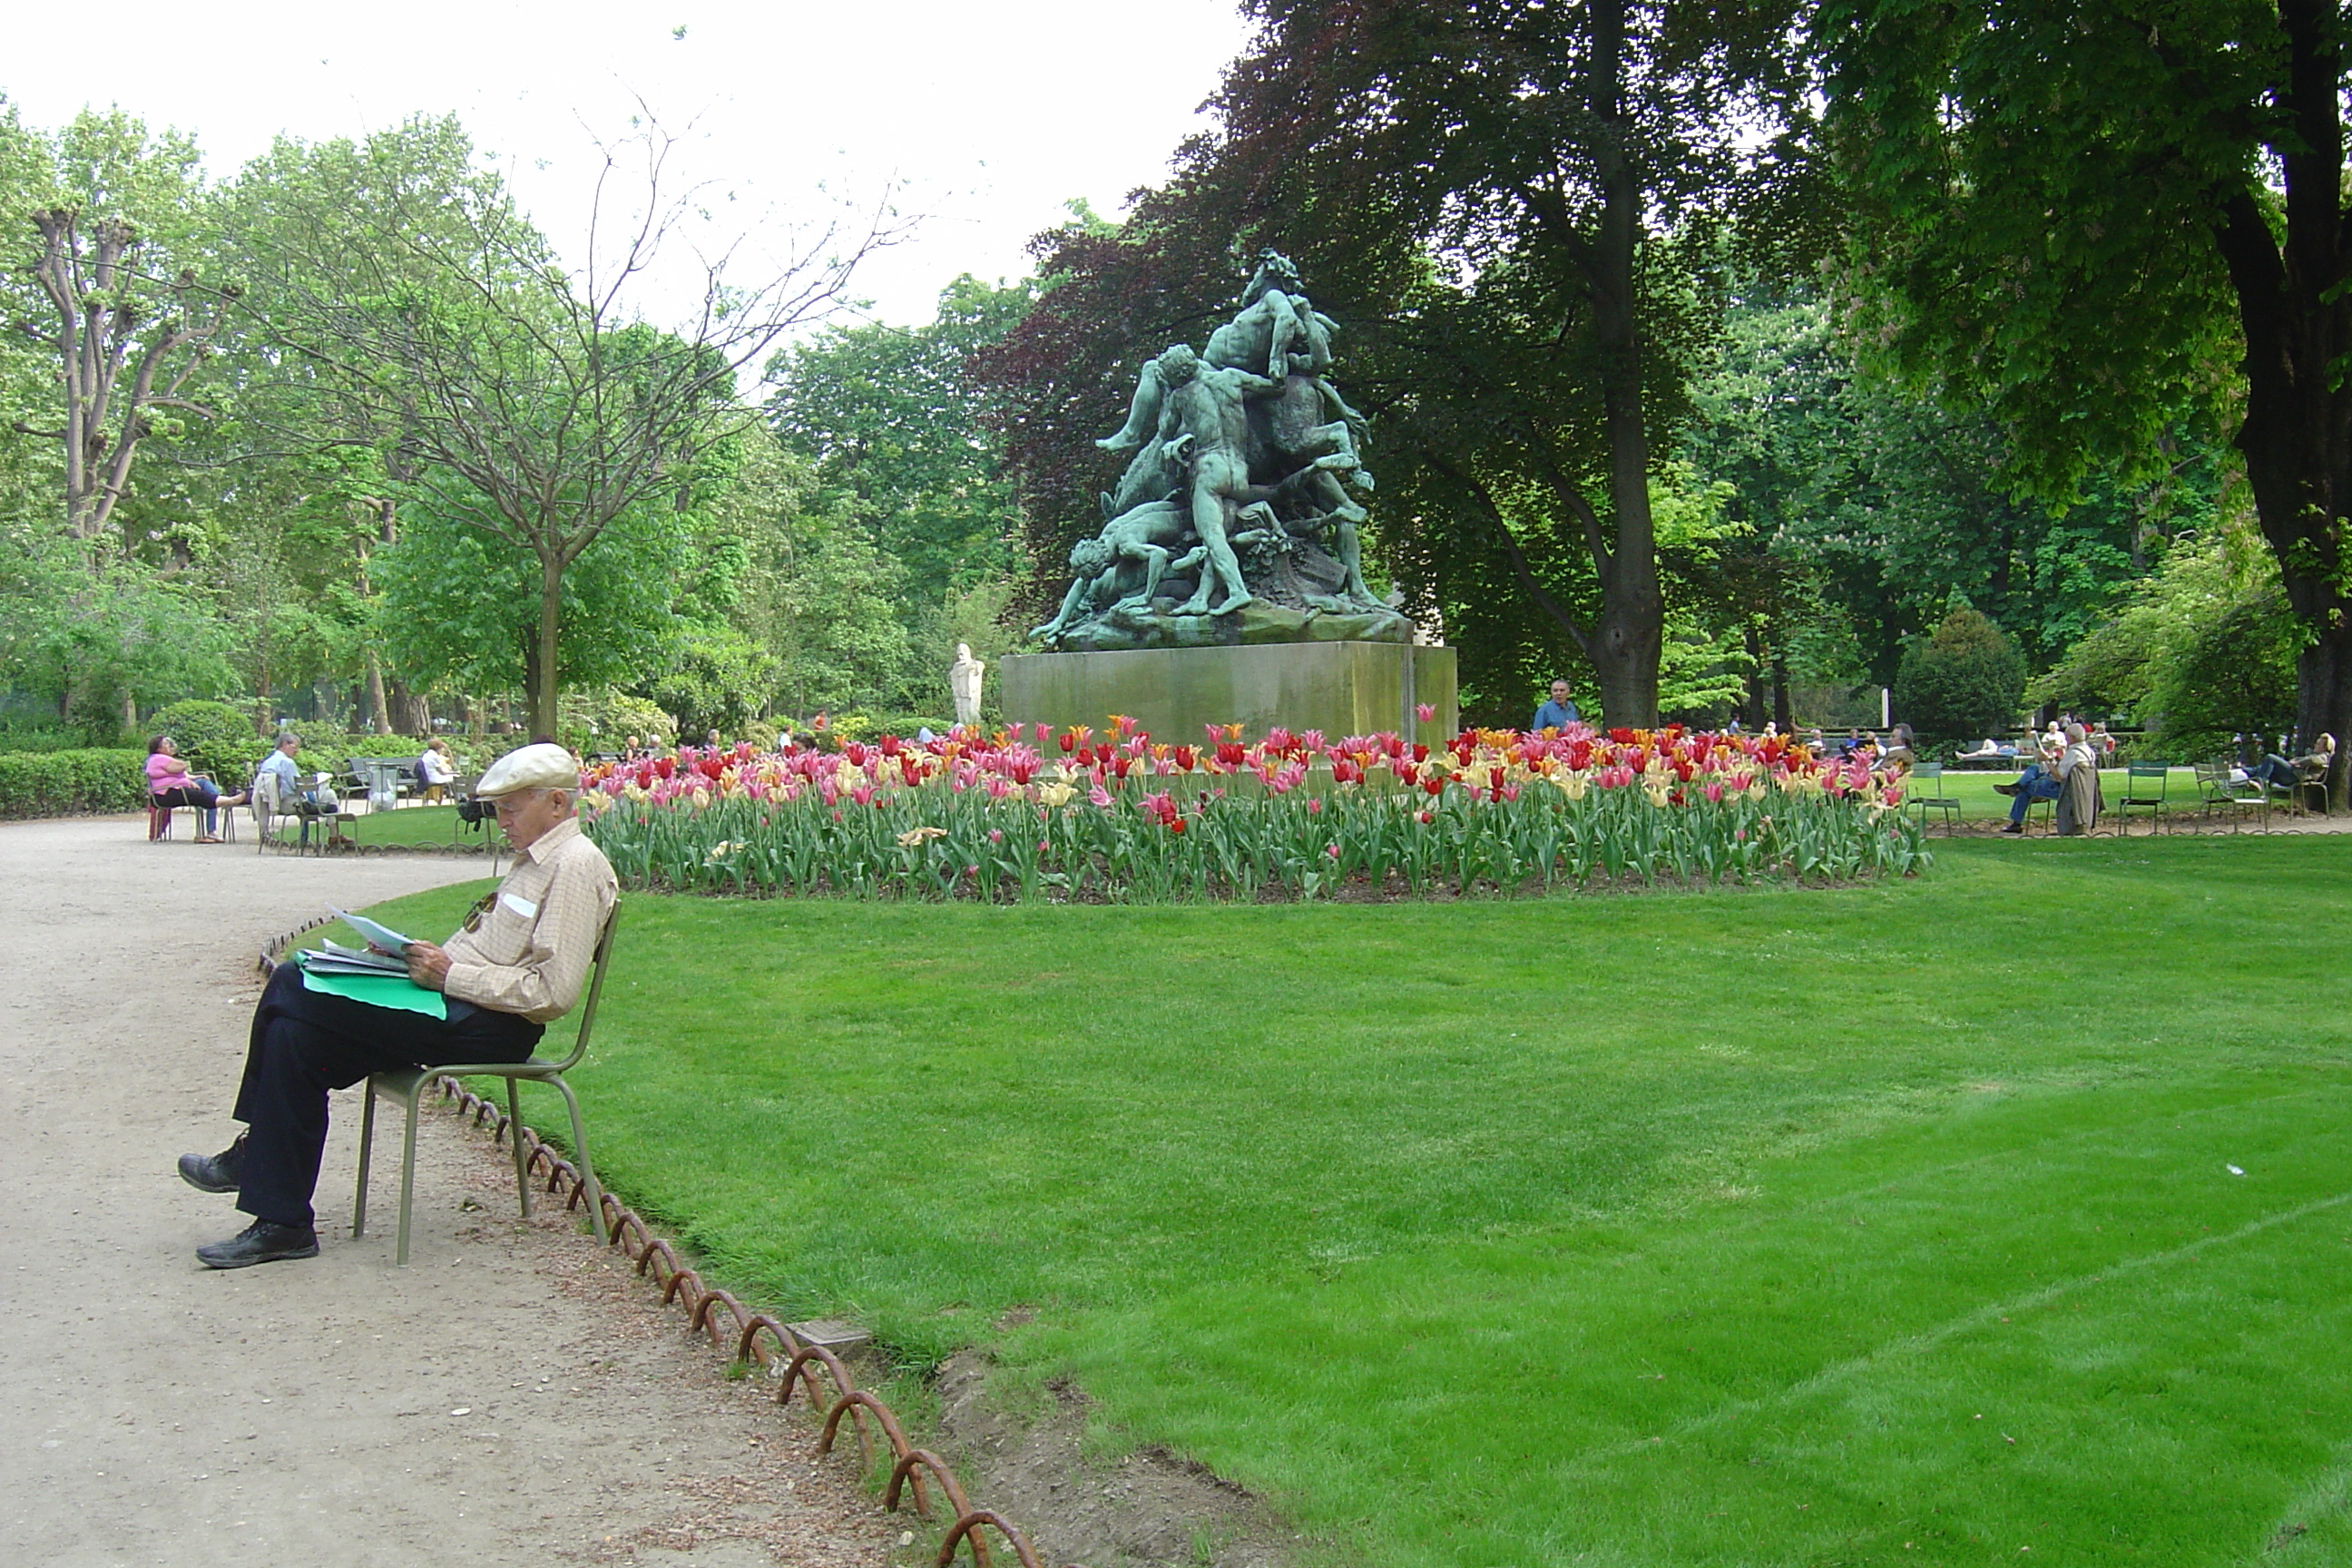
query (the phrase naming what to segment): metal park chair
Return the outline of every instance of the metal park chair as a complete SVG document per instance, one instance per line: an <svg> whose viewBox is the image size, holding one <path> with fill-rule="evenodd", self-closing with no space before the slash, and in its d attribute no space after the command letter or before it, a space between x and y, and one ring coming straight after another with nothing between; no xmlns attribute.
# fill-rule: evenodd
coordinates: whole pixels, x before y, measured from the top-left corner
<svg viewBox="0 0 2352 1568"><path fill-rule="evenodd" d="M2151 835L2168 819L2168 805L2167 797L2170 763L2135 762L2127 764L2124 791L2116 805L2117 834L2127 837L2131 812L2138 808L2148 813Z"/></svg>
<svg viewBox="0 0 2352 1568"><path fill-rule="evenodd" d="M2250 782L2231 780L2231 764L2225 760L2193 765L2200 794L2200 816L2210 817L2218 812L2230 816L2233 834L2249 814L2258 816L2263 831L2268 832L2271 804L2268 789Z"/></svg>
<svg viewBox="0 0 2352 1568"><path fill-rule="evenodd" d="M1939 763L1921 763L1914 765L1905 778L1906 795L1904 805L1919 807L1922 832L1926 831L1926 818L1928 812L1937 811L1943 815L1948 837L1953 832L1961 810L1961 800L1944 795L1943 764Z"/></svg>
<svg viewBox="0 0 2352 1568"><path fill-rule="evenodd" d="M599 1240L606 1239L601 1189L592 1167L581 1106L563 1075L582 1061L587 1047L618 923L617 904L602 929L593 961L593 975L581 1008L577 1034L571 1052L560 1060L450 1065L374 1073L367 1079L359 1152L352 1237L364 1234L375 1106L378 1097L402 1103L406 1109L395 1253L396 1265L408 1262L417 1120L424 1097L433 1081L442 1077L496 1076L507 1079L509 1137L515 1166L521 1214L527 1218L532 1212L530 1183L520 1137L518 1083L524 1079L552 1084L563 1098L570 1116L572 1156L584 1185L590 1215Z"/></svg>

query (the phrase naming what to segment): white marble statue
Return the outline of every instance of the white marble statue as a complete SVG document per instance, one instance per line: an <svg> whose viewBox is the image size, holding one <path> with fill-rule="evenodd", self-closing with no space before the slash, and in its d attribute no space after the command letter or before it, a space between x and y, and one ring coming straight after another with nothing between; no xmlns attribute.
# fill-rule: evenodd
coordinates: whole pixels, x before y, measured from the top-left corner
<svg viewBox="0 0 2352 1568"><path fill-rule="evenodd" d="M967 644L960 642L956 648L957 656L949 671L957 724L961 726L978 726L985 663L973 658Z"/></svg>

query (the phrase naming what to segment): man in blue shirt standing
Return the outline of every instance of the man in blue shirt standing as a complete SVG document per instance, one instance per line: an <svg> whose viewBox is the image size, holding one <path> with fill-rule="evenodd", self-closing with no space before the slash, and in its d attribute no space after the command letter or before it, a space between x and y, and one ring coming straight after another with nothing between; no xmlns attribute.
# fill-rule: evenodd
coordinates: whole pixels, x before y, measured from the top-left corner
<svg viewBox="0 0 2352 1568"><path fill-rule="evenodd" d="M1529 726L1529 731L1538 733L1547 729L1563 730L1580 721L1579 712L1570 697L1569 683L1564 679L1556 679L1551 683L1549 699L1538 709Z"/></svg>

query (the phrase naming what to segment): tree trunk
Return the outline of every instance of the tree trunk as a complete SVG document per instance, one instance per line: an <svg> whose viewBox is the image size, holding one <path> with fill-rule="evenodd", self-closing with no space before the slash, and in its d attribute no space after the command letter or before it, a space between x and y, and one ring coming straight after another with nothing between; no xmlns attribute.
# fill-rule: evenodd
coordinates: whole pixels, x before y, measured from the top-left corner
<svg viewBox="0 0 2352 1568"><path fill-rule="evenodd" d="M2320 733L2331 735L2338 742L2327 780L2328 805L2331 811L2347 808L2347 766L2352 761L2352 629L2339 620L2336 631L2304 648L2298 659L2298 702L2299 746L2305 750L2315 749Z"/></svg>
<svg viewBox="0 0 2352 1568"><path fill-rule="evenodd" d="M1782 735L1793 734L1794 727L1786 658L1776 647L1771 659L1771 680L1773 720Z"/></svg>
<svg viewBox="0 0 2352 1568"><path fill-rule="evenodd" d="M387 683L388 699L394 732L423 737L431 733L431 718L428 705L425 699L410 691L401 680L390 679Z"/></svg>
<svg viewBox="0 0 2352 1568"><path fill-rule="evenodd" d="M365 661L365 692L369 728L372 733L384 736L394 732L388 708L385 684L380 655L372 645L367 651Z"/></svg>
<svg viewBox="0 0 2352 1568"><path fill-rule="evenodd" d="M2284 72L2273 84L2297 144L2283 156L2284 237L2272 227L2272 208L2247 191L2227 203L2214 237L2236 294L2246 350L2247 412L2237 437L2263 532L2279 562L2288 600L2309 641L2298 658L2298 729L2306 746L2324 731L2344 742L2352 721L2352 587L2347 584L2347 534L2352 528L2352 395L2339 371L2352 337L2343 189L2342 60L2334 6L2294 0L2277 8L2287 47ZM2331 808L2347 805L2347 750L2340 744L2328 784Z"/></svg>
<svg viewBox="0 0 2352 1568"><path fill-rule="evenodd" d="M528 696L528 727L531 736L553 738L558 731L558 647L563 562L552 552L541 553L542 583L534 668Z"/></svg>
<svg viewBox="0 0 2352 1568"><path fill-rule="evenodd" d="M1594 173L1603 192L1602 217L1589 275L1609 451L1611 500L1615 530L1605 557L1596 561L1602 591L1602 609L1589 652L1599 679L1603 714L1612 727L1649 728L1657 723L1659 660L1663 638L1663 595L1659 584L1649 490L1648 448L1642 405L1642 346L1635 315L1634 270L1641 217L1636 174L1623 150L1632 132L1622 109L1622 54L1626 6L1618 1L1592 5L1591 113L1603 128Z"/></svg>

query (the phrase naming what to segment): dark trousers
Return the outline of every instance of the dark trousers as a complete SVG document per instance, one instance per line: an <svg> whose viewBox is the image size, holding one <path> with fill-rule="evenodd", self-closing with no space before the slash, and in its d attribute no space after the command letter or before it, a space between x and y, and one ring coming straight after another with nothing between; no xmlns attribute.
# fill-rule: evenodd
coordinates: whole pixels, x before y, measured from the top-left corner
<svg viewBox="0 0 2352 1568"><path fill-rule="evenodd" d="M312 1224L311 1196L318 1178L328 1125L328 1091L358 1083L373 1072L400 1068L527 1060L544 1027L515 1016L450 999L446 1021L411 1012L383 1008L305 989L299 966L289 962L277 968L253 1016L248 1055L233 1115L248 1126L237 1208L260 1219L299 1227Z"/></svg>
<svg viewBox="0 0 2352 1568"><path fill-rule="evenodd" d="M205 834L211 835L217 831L217 805L221 792L207 781L198 781L189 784L181 785L152 795L152 803L159 807L193 807L201 810Z"/></svg>

